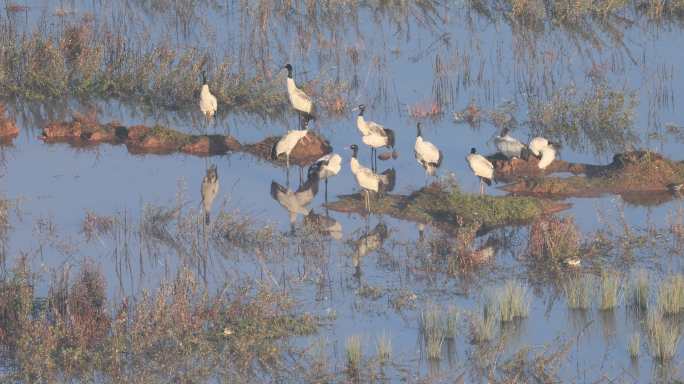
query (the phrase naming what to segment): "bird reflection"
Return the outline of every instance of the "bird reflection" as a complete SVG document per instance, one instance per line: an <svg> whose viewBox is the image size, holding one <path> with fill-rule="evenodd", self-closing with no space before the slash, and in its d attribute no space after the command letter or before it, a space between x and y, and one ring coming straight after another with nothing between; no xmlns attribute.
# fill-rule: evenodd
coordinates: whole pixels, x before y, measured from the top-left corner
<svg viewBox="0 0 684 384"><path fill-rule="evenodd" d="M219 191L219 182L217 170L217 165L211 165L206 170L206 174L202 181L201 189L202 207L205 214L205 225L210 225L210 213L213 202Z"/></svg>
<svg viewBox="0 0 684 384"><path fill-rule="evenodd" d="M312 209L308 215L304 216L304 225L312 229L325 236L329 236L338 241L342 239L343 233L342 226L340 222L327 215L317 214Z"/></svg>
<svg viewBox="0 0 684 384"><path fill-rule="evenodd" d="M291 228L291 232L294 233L295 225L298 214L308 215L311 210L308 206L313 200L318 191L318 187L319 179L317 174L313 172L307 179L307 181L294 192L286 188L275 181L272 181L270 190L272 198L275 200L289 212L289 217Z"/></svg>
<svg viewBox="0 0 684 384"><path fill-rule="evenodd" d="M381 248L388 235L388 229L384 223L379 223L370 231L367 230L360 238L352 242L353 253L352 256L352 262L355 269L354 276L358 278L361 276L361 259L368 254Z"/></svg>

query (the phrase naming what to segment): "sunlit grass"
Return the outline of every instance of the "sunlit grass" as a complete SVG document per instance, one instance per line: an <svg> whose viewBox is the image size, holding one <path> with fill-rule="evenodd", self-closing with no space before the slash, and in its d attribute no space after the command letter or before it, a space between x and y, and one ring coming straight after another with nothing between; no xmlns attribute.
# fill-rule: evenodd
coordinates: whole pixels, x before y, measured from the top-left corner
<svg viewBox="0 0 684 384"><path fill-rule="evenodd" d="M642 311L646 311L648 307L650 292L649 273L644 269L640 269L633 273L630 280L628 301L628 305L633 308Z"/></svg>
<svg viewBox="0 0 684 384"><path fill-rule="evenodd" d="M565 283L563 287L568 308L585 310L591 308L592 301L591 299L594 292L594 279L592 275L586 274L581 274L578 276L572 277Z"/></svg>
<svg viewBox="0 0 684 384"><path fill-rule="evenodd" d="M664 280L661 284L658 291L657 305L659 310L664 314L671 315L681 313L684 309L684 275L679 274L677 275L671 276Z"/></svg>
<svg viewBox="0 0 684 384"><path fill-rule="evenodd" d="M668 320L664 318L662 314L656 311L653 311L648 313L647 324L648 340L650 352L655 360L662 362L671 360L676 354L680 338L679 330L676 324L672 324Z"/></svg>
<svg viewBox="0 0 684 384"><path fill-rule="evenodd" d="M510 322L514 320L524 318L528 316L530 301L527 289L520 283L516 281L507 281L503 287L497 289L495 293L499 316L502 322Z"/></svg>
<svg viewBox="0 0 684 384"><path fill-rule="evenodd" d="M601 275L600 285L601 291L601 298L599 306L599 309L604 311L613 310L618 304L618 294L620 281L619 280L619 276L616 272L610 271L603 271Z"/></svg>

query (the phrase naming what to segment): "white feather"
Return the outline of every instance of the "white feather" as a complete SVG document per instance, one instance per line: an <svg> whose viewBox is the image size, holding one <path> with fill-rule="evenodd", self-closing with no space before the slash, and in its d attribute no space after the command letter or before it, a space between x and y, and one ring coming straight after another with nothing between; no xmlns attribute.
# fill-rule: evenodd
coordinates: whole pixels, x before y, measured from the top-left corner
<svg viewBox="0 0 684 384"><path fill-rule="evenodd" d="M383 126L373 121L366 121L364 117L360 115L357 118L357 127L362 136L363 143L373 148L379 148L389 145L389 136Z"/></svg>
<svg viewBox="0 0 684 384"><path fill-rule="evenodd" d="M325 163L320 166L319 175L319 179L323 180L333 176L337 175L341 169L341 163L342 159L339 154L332 153L319 158L315 163Z"/></svg>
<svg viewBox="0 0 684 384"><path fill-rule="evenodd" d="M470 168L476 176L488 179L493 179L494 171L494 165L483 156L479 154L475 153L476 154L469 154L466 158Z"/></svg>
<svg viewBox="0 0 684 384"><path fill-rule="evenodd" d="M289 99L293 108L298 111L306 113L311 114L313 109L313 104L312 99L296 86L294 80L291 78L287 78L287 88Z"/></svg>
<svg viewBox="0 0 684 384"><path fill-rule="evenodd" d="M280 139L276 145L276 156L281 156L279 155L284 154L289 157L289 155L293 149L301 139L307 135L308 130L290 130Z"/></svg>
<svg viewBox="0 0 684 384"><path fill-rule="evenodd" d="M540 156L540 150L545 147L549 146L549 144L548 140L542 137L534 137L530 142L528 147L529 147L531 153L536 156Z"/></svg>
<svg viewBox="0 0 684 384"><path fill-rule="evenodd" d="M379 190L380 183L384 178L380 175L376 174L370 169L361 165L356 158L351 158L350 165L352 172L355 176L357 182L361 188L374 192L378 192Z"/></svg>
<svg viewBox="0 0 684 384"><path fill-rule="evenodd" d="M519 158L521 157L521 153L525 145L518 140L507 134L504 136L497 136L495 139L495 143L498 151L508 158L518 157Z"/></svg>
<svg viewBox="0 0 684 384"><path fill-rule="evenodd" d="M203 84L201 89L199 106L202 113L207 117L213 117L217 110L217 100L215 96L211 93L207 84Z"/></svg>
<svg viewBox="0 0 684 384"><path fill-rule="evenodd" d="M541 157L540 162L539 160L538 166L540 169L544 169L550 165L555 159L556 153L556 151L554 147L550 145L547 146L540 149Z"/></svg>

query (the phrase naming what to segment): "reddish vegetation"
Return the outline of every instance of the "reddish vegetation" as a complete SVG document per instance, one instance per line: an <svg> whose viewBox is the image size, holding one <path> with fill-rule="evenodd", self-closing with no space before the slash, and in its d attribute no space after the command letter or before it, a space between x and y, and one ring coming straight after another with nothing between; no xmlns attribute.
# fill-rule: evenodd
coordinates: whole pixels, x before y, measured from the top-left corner
<svg viewBox="0 0 684 384"><path fill-rule="evenodd" d="M5 110L4 106L0 103L0 141L10 141L19 134L19 130L14 121L9 118L5 117Z"/></svg>
<svg viewBox="0 0 684 384"><path fill-rule="evenodd" d="M280 137L269 137L255 144L241 145L234 137L219 135L191 135L160 126L150 127L140 125L125 127L115 122L104 124L99 123L94 117L77 115L72 122L62 122L50 123L43 129L42 139L49 143L65 142L80 146L95 145L103 143L118 144L125 144L130 152L134 154L166 154L180 152L192 155L201 156L221 155L233 151L244 151L264 159L271 161L271 150ZM331 152L332 148L326 140L310 131L307 136L295 147L290 156L290 162L296 165L305 166L311 163L320 157ZM273 161L277 164L284 164L284 158Z"/></svg>

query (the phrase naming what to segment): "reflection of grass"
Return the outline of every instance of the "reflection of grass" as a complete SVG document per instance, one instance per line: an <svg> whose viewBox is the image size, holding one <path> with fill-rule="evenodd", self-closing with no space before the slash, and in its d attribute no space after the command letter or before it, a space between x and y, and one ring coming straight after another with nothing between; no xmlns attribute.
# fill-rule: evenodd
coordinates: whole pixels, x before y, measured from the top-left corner
<svg viewBox="0 0 684 384"><path fill-rule="evenodd" d="M650 289L648 273L645 269L640 269L634 273L630 282L628 303L630 307L643 311L647 310L650 292Z"/></svg>
<svg viewBox="0 0 684 384"><path fill-rule="evenodd" d="M660 312L653 311L648 313L647 325L649 348L654 358L658 361L662 362L671 360L675 355L680 338L679 331L676 324L671 324L668 320L664 318Z"/></svg>

